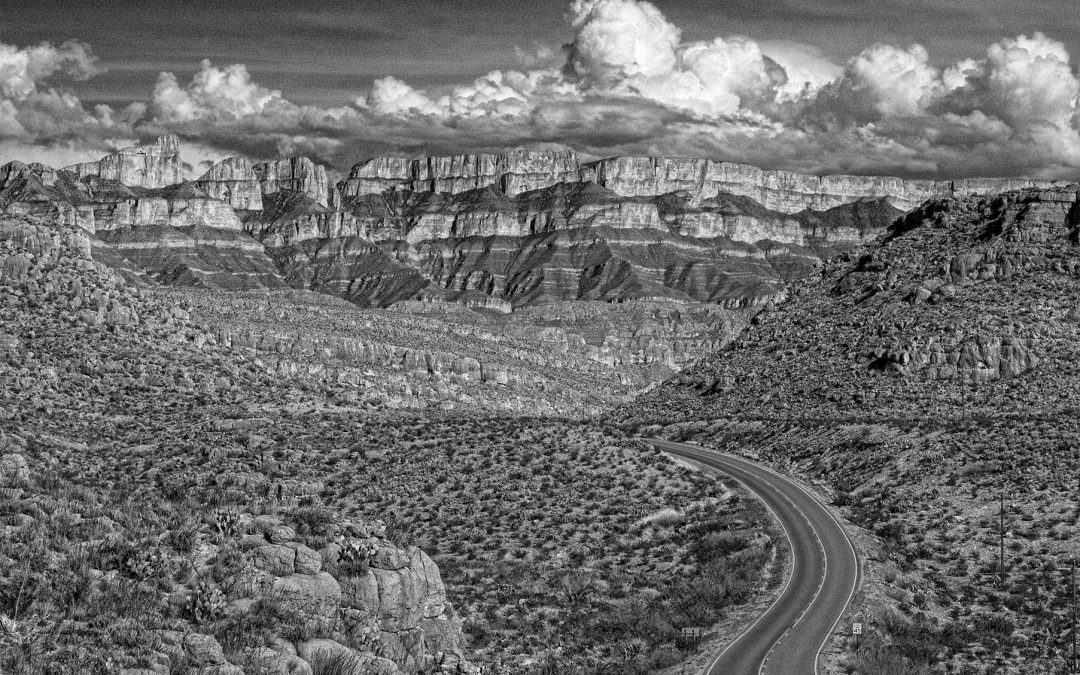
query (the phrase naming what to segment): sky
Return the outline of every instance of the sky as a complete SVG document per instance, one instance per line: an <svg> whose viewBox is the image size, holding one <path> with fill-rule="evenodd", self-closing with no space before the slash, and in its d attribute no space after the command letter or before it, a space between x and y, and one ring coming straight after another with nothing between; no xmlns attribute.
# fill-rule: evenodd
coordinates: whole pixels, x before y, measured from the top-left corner
<svg viewBox="0 0 1080 675"><path fill-rule="evenodd" d="M812 173L880 174L939 179L982 175L1069 178L1080 176L1080 81L1070 54L1080 54L1080 12L1065 11L1061 2L985 0L817 0L531 0L349 1L217 1L39 0L6 8L0 23L0 160L41 161L54 166L97 158L113 149L169 133L179 134L192 177L226 156L242 155L261 160L304 153L344 173L356 162L381 154L410 156L569 146L587 159L629 154L707 157Z"/></svg>

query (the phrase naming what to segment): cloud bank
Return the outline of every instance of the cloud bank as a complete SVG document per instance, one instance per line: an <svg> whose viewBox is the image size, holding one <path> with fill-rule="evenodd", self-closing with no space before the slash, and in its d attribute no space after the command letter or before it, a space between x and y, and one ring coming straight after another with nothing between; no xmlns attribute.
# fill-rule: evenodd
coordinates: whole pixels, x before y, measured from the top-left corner
<svg viewBox="0 0 1080 675"><path fill-rule="evenodd" d="M0 150L7 159L86 159L123 143L169 131L199 145L199 156L244 154L257 158L304 153L341 169L372 155L496 151L518 146L570 145L587 158L624 154L703 156L814 173L871 173L933 178L985 175L1080 178L1080 83L1064 44L1038 32L1000 40L968 59L940 68L922 45L873 44L843 63L835 63L810 44L762 43L740 35L689 42L655 5L643 0L574 0L567 10L567 42L564 46L536 45L518 50L519 69L496 70L474 80L436 91L418 89L391 74L376 80L345 107L325 108L295 104L281 92L254 81L244 64L217 66L208 61L186 82L172 73L162 73L147 100L118 110L102 105L89 109L65 87L94 75L98 66L89 46L77 42L21 48L0 44Z"/></svg>

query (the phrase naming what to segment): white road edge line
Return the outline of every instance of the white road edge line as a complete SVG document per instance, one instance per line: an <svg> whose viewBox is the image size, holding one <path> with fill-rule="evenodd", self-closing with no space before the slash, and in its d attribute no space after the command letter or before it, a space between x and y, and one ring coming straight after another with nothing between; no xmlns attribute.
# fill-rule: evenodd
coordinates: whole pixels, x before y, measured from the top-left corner
<svg viewBox="0 0 1080 675"><path fill-rule="evenodd" d="M787 637L791 629L798 625L809 611L820 596L828 571L828 558L820 537L807 516L789 497L781 492L781 494L798 514L803 517L812 532L821 552L824 567L822 575L813 597L799 616L771 646L758 670L758 675L761 674L768 659L777 646ZM821 649L815 656L815 675L817 674L817 659Z"/></svg>
<svg viewBox="0 0 1080 675"><path fill-rule="evenodd" d="M729 454L715 449L688 443L681 443L708 453L713 453L722 455L761 469L795 486L809 498L818 504L834 523L842 534L851 552L856 568L856 575L842 611L830 629L828 634L819 647L815 655L814 670L815 675L819 673L819 663L822 651L830 640L843 617L847 612L853 597L856 592L862 575L861 564L857 553L846 531L829 509L804 487L797 482L764 465L757 463L752 463L744 458ZM742 633L713 661L705 672L707 673L734 644L748 633L756 624L762 620L779 600L790 581L790 576L776 601L749 627ZM811 529L823 552L826 577L828 568L828 557L824 553L824 548L820 537L811 525ZM824 583L824 576L822 582L810 603L799 620L801 619L818 598ZM781 522L782 527L789 542L789 547L793 552L793 543L786 529ZM766 659L776 645L785 636L781 636L766 655ZM792 556L792 578L795 570L794 556ZM765 664L764 659L758 670L758 675L761 675L761 671ZM779 520L775 513L766 505L770 512ZM805 515L796 507L797 511L806 519ZM732 478L746 487L742 482ZM676 444L681 442L667 441Z"/></svg>
<svg viewBox="0 0 1080 675"><path fill-rule="evenodd" d="M856 592L862 575L861 564L856 551L846 531L829 509L824 506L818 499L799 483L766 466L755 463L753 466L758 466L763 470L791 483L811 499L819 504L822 509L837 526L848 545L856 565L856 576L842 612L830 629L829 634L822 643L816 654L814 670L815 675L819 672L819 663L821 652L829 641L850 605L851 600ZM814 599L816 601L817 593Z"/></svg>
<svg viewBox="0 0 1080 675"><path fill-rule="evenodd" d="M789 532L783 522L768 504L763 497L740 480L729 474L725 473L727 477L741 485L749 492L756 495L758 499L780 525L788 541L792 565L791 574L786 577L778 595L766 610L760 614L754 622L735 637L721 653L702 671L703 675L708 675L720 660L744 637L752 631L754 627L766 617L781 600L795 574L795 568L794 545ZM712 470L724 473L720 468L703 465ZM692 446L702 451L708 452L710 450L699 446ZM764 659L758 670L759 675L764 664ZM695 462L692 458L681 457ZM767 659L769 651L765 658ZM698 460L696 463L701 464Z"/></svg>

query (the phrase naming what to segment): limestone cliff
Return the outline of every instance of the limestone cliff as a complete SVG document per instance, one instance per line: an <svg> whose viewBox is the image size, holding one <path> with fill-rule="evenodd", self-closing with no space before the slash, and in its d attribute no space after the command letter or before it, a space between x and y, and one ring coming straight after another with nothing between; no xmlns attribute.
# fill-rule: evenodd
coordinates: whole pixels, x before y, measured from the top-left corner
<svg viewBox="0 0 1080 675"><path fill-rule="evenodd" d="M225 202L237 211L259 211L263 210L262 189L259 176L254 170L249 160L242 157L231 157L216 164L212 167L196 181L197 186L214 198Z"/></svg>
<svg viewBox="0 0 1080 675"><path fill-rule="evenodd" d="M905 212L932 198L990 194L1027 187L1054 187L1055 181L980 178L951 181L904 180L896 177L841 175L815 176L786 171L762 169L751 165L705 159L623 156L582 164L572 151L516 151L502 155L468 155L414 159L391 157L372 158L356 165L340 187L345 197L380 193L392 187L417 192L448 192L453 194L491 186L510 196L564 182L595 182L622 196L656 196L683 190L697 200L715 198L720 192L749 197L766 208L784 213L794 213L809 209L821 211L865 198L883 199Z"/></svg>
<svg viewBox="0 0 1080 675"><path fill-rule="evenodd" d="M883 202L858 202L826 211L788 215L762 208L749 199L727 195L695 203L685 192L655 197L624 197L592 182L563 184L510 196L493 186L456 194L400 190L343 199L344 211L332 211L297 197L276 201L272 217L249 218L249 226L297 284L336 291L364 304L387 304L419 293L472 303L479 298L507 301L514 307L555 300L670 299L687 302L711 302L733 307L761 304L777 296L785 282L813 268L818 260L877 235L900 212Z"/></svg>
<svg viewBox="0 0 1080 675"><path fill-rule="evenodd" d="M447 192L453 194L493 186L508 196L515 196L523 192L549 187L561 182L578 182L582 181L581 166L573 150L535 151L520 149L504 154L487 154L432 157L411 160L397 157L379 157L354 165L349 177L338 186L344 196L360 196L368 194L379 194L388 189L403 189L415 192Z"/></svg>
<svg viewBox="0 0 1080 675"><path fill-rule="evenodd" d="M181 182L182 176L178 137L170 135L158 137L153 144L124 148L97 161L72 165L62 169L74 173L79 180L92 177L119 182L131 187L160 188Z"/></svg>
<svg viewBox="0 0 1080 675"><path fill-rule="evenodd" d="M287 191L300 193L308 196L321 206L326 207L331 204L333 188L330 184L325 167L305 157L296 157L275 161L251 165L251 170L258 177L263 195Z"/></svg>
<svg viewBox="0 0 1080 675"><path fill-rule="evenodd" d="M821 261L876 238L902 212L929 198L1043 184L1039 181L976 179L947 182L907 181L892 177L813 176L703 159L620 157L583 164L571 150L533 150L411 159L382 157L357 164L345 180L331 186L325 167L303 157L253 164L244 158L226 158L192 184L147 188L147 175L164 175L164 170L135 171L132 158L179 158L174 138L163 137L155 147L131 149L103 159L97 167L60 171L12 163L0 172L0 203L8 213L42 213L102 235L101 240L130 263L130 273L169 283L230 279L237 288L276 287L281 283L335 294L365 306L384 306L410 299L449 300L502 311L554 300L667 300L717 303L729 308L759 306L781 297L783 285L813 270ZM129 176L140 184L128 185L112 176ZM233 234L206 237L207 228ZM148 236L160 238L150 256ZM194 238L178 230L203 232Z"/></svg>
<svg viewBox="0 0 1080 675"><path fill-rule="evenodd" d="M714 355L639 402L635 415L684 416L697 419L726 417L761 410L815 419L870 416L917 418L932 414L940 399L958 408L974 403L996 413L1006 409L1020 415L1073 404L1071 396L1078 373L1075 344L1079 344L1077 300L1080 263L1076 245L1080 231L1080 195L1075 187L1050 190L1021 190L994 196L933 200L894 224L886 237L830 262L791 286L788 301L758 316L732 350Z"/></svg>

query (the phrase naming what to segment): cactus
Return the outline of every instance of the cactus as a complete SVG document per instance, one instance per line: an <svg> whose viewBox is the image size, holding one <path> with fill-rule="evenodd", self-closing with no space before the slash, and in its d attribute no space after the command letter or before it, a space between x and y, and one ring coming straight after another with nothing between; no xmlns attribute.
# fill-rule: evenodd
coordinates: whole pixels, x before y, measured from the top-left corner
<svg viewBox="0 0 1080 675"><path fill-rule="evenodd" d="M235 536L238 533L240 521L237 513L230 510L219 509L214 511L217 530L224 536L229 537Z"/></svg>
<svg viewBox="0 0 1080 675"><path fill-rule="evenodd" d="M168 556L159 548L140 551L129 556L123 562L124 571L129 575L138 580L143 581L160 575L168 563Z"/></svg>
<svg viewBox="0 0 1080 675"><path fill-rule="evenodd" d="M196 623L205 623L221 616L225 609L226 599L222 591L205 580L201 580L188 599L187 611L190 618Z"/></svg>
<svg viewBox="0 0 1080 675"><path fill-rule="evenodd" d="M340 569L344 572L365 572L368 566L368 558L378 549L377 540L373 537L362 539L340 537L337 542L340 548L338 559Z"/></svg>

